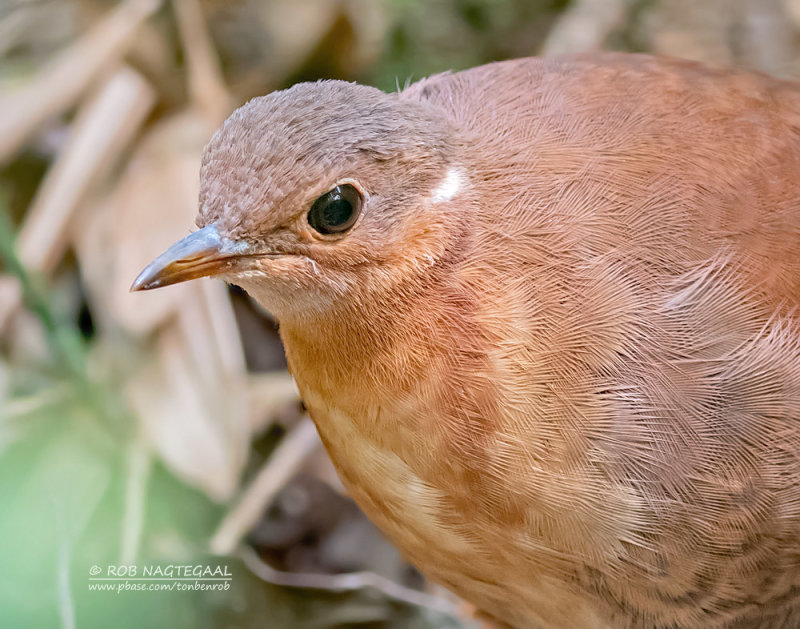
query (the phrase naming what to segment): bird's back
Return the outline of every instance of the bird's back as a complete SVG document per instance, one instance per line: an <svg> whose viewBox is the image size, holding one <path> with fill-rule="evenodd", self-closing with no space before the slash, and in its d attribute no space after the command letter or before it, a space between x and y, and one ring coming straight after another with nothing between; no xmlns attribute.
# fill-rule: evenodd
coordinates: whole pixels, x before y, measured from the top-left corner
<svg viewBox="0 0 800 629"><path fill-rule="evenodd" d="M463 389L482 390L497 403L487 404L480 429L453 427L454 448L476 447L480 470L467 474L476 503L470 516L488 531L481 542L502 549L504 574L519 594L510 606L492 598L492 588L475 578L450 586L481 602L489 612L518 626L570 626L558 610L574 600L588 600L599 627L780 627L800 625L800 325L796 311L800 301L800 86L757 75L710 71L690 63L639 56L607 55L550 60L532 59L500 63L420 81L401 94L443 108L467 137L463 168L475 202L464 244L470 252L453 270L453 293L471 307L463 360L448 376ZM566 596L549 604L523 584L559 582ZM480 361L482 378L475 377L475 361Z"/></svg>

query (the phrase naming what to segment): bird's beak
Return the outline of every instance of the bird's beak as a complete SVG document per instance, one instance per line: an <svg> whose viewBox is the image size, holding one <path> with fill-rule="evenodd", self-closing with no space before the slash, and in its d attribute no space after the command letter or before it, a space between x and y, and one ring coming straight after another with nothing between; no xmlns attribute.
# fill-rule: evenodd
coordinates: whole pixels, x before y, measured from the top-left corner
<svg viewBox="0 0 800 629"><path fill-rule="evenodd" d="M131 286L131 291L148 290L199 278L218 275L234 269L242 258L247 256L249 248L243 243L222 238L217 230L216 226L212 224L200 229L174 244L152 262L140 273Z"/></svg>

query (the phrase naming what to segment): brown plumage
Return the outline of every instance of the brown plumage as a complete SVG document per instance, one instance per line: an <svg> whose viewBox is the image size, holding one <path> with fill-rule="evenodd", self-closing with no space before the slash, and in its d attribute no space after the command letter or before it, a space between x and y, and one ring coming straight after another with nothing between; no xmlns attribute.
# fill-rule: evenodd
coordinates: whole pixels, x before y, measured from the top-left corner
<svg viewBox="0 0 800 629"><path fill-rule="evenodd" d="M232 115L208 146L202 172L199 230L145 269L134 288L149 288L213 273L242 286L278 317L292 374L343 481L361 507L423 572L512 628L800 627L800 163L800 86L749 73L712 71L688 62L615 54L554 59L522 59L431 77L395 95L341 81L304 84L251 101ZM336 184L350 184L365 200L355 223L340 233L322 235L309 224L309 207Z"/></svg>

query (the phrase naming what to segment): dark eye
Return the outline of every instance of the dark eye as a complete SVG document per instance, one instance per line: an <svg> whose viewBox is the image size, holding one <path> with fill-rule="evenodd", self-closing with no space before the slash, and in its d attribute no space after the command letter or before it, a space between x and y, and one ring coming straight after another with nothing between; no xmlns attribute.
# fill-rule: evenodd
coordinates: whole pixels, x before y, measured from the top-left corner
<svg viewBox="0 0 800 629"><path fill-rule="evenodd" d="M308 224L319 233L325 235L342 233L351 228L360 214L363 202L361 194L353 185L343 184L336 187L319 197L312 206L307 216Z"/></svg>

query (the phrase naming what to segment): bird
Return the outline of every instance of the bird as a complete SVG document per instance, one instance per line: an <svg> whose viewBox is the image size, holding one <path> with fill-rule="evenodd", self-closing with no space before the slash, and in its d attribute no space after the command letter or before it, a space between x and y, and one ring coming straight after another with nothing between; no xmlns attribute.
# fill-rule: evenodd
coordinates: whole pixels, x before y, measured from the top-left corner
<svg viewBox="0 0 800 629"><path fill-rule="evenodd" d="M395 93L334 79L300 84L253 99L234 112L205 148L200 175L198 228L144 268L131 290L144 290L211 275L240 286L277 318L290 372L339 476L356 503L423 574L473 604L490 623L515 629L800 628L800 84L734 68L710 68L691 61L624 52L507 60L425 78Z"/></svg>

